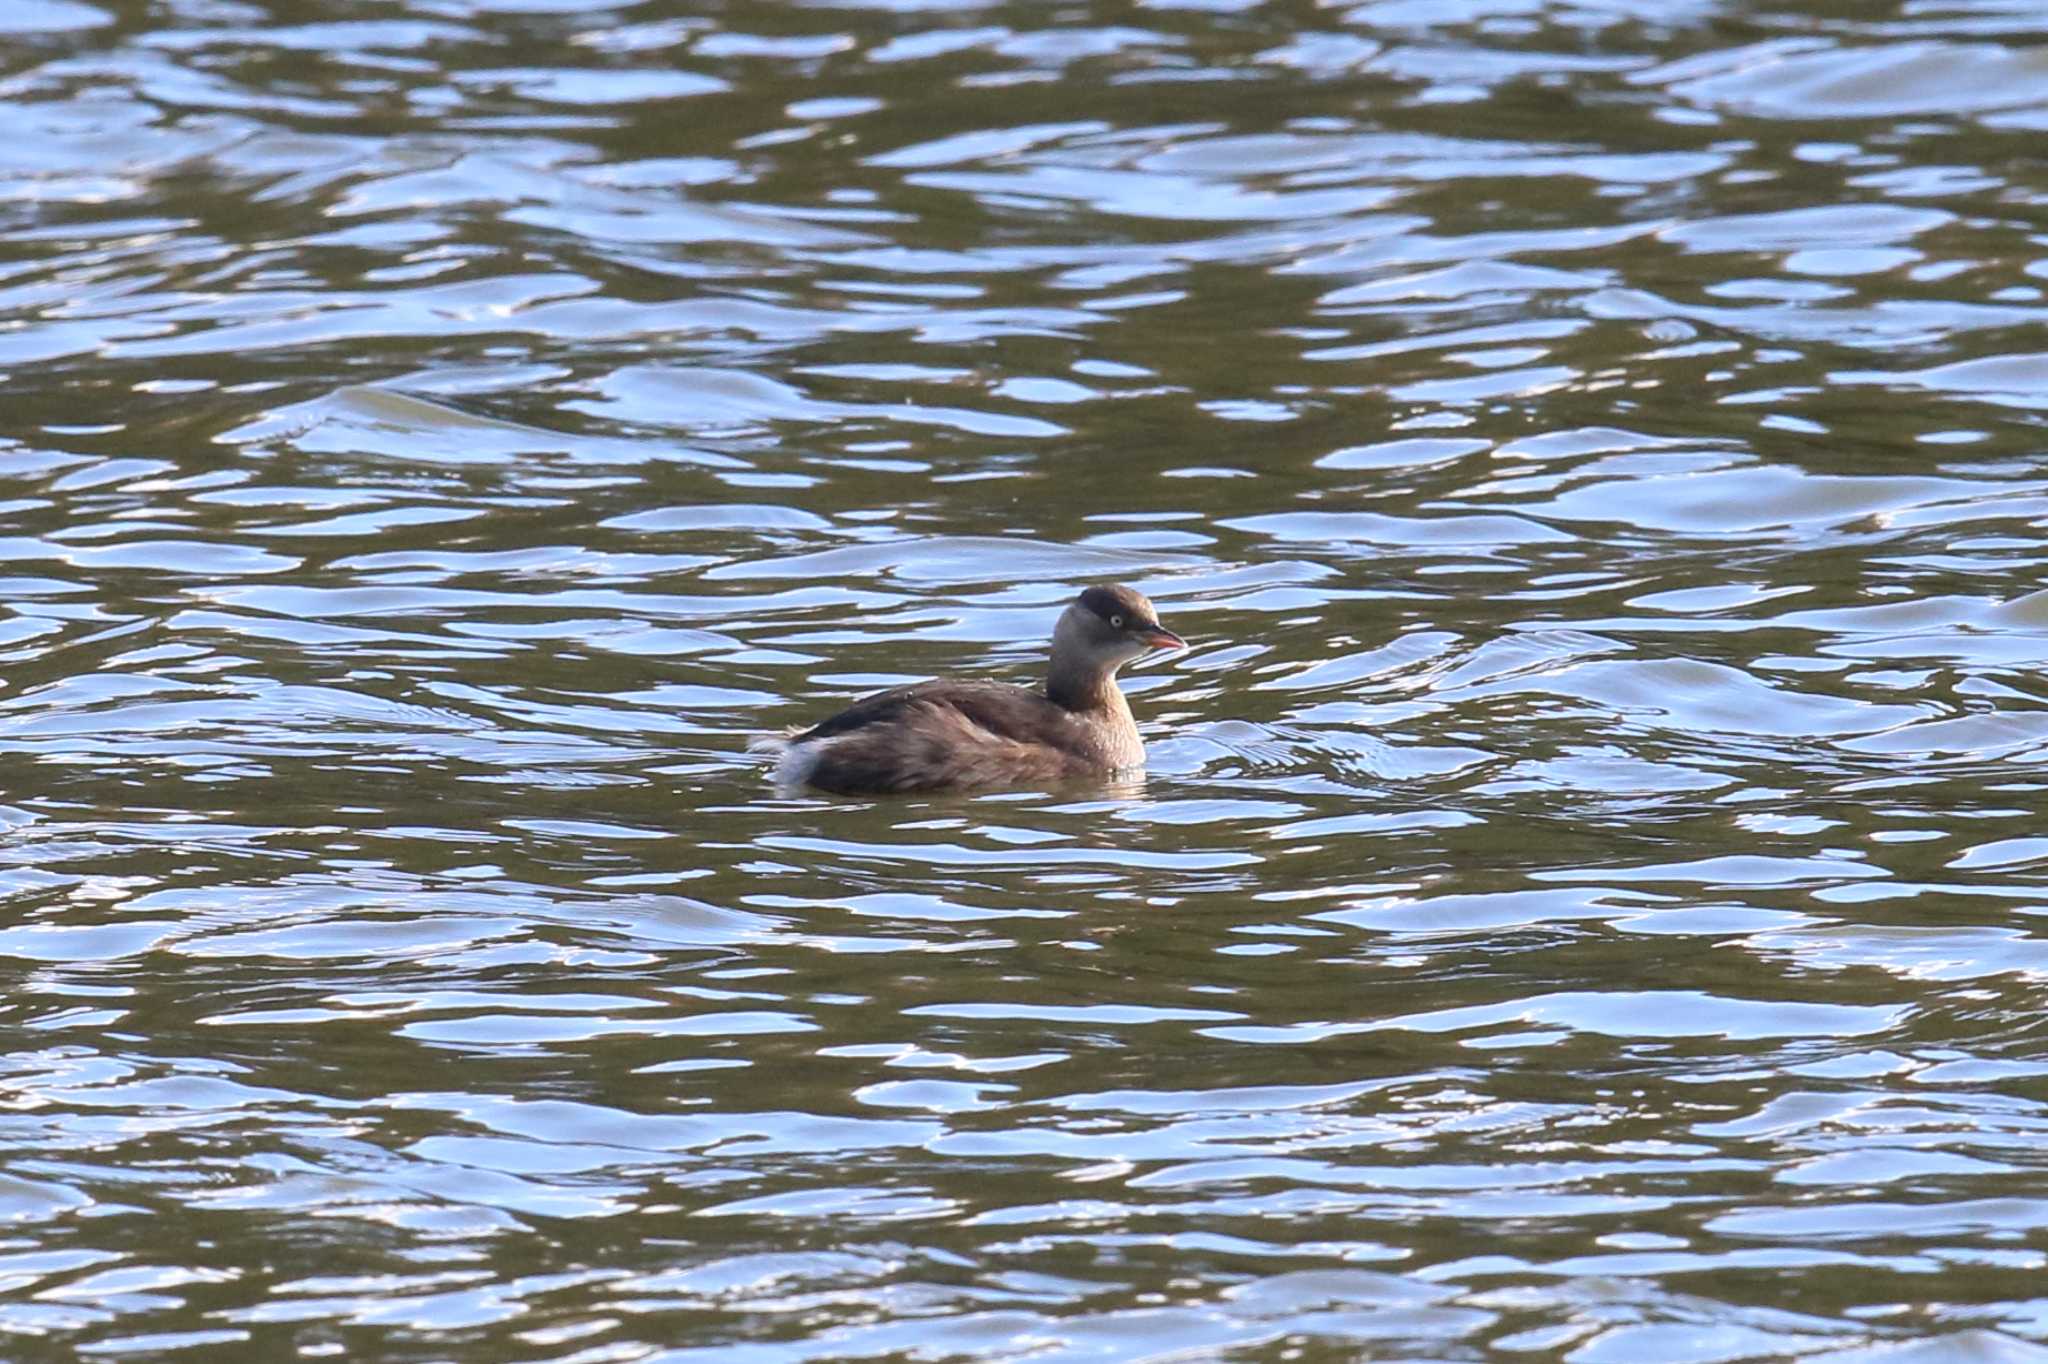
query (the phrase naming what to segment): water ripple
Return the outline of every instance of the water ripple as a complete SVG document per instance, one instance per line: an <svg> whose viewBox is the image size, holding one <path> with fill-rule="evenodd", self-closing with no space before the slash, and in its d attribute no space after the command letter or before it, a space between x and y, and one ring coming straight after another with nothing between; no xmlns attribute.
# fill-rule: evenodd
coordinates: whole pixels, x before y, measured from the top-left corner
<svg viewBox="0 0 2048 1364"><path fill-rule="evenodd" d="M0 68L0 350L11 401L0 435L0 965L16 1044L0 1061L0 1326L13 1357L333 1354L464 1359L1553 1357L1581 1361L2042 1359L2040 1292L2042 759L2044 272L2028 172L2048 111L2040 15L2024 4L1758 10L1644 0L1568 8L1382 0L1302 13L1233 3L1032 13L859 0L719 12L448 2L397 12L15 0ZM1152 751L1148 776L1109 787L867 802L776 793L744 741L883 685L960 671L1027 682L1076 583L1134 580L1194 646L1125 677Z"/></svg>

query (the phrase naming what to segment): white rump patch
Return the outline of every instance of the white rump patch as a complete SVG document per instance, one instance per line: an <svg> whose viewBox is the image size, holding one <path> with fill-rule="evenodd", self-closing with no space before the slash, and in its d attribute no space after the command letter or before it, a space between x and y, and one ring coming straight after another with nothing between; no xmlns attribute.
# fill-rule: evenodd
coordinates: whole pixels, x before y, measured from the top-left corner
<svg viewBox="0 0 2048 1364"><path fill-rule="evenodd" d="M814 771L823 752L831 740L817 740L794 744L789 736L802 732L801 728L794 728L781 734L757 735L748 741L748 751L773 756L776 760L772 779L778 787L795 787L804 785Z"/></svg>

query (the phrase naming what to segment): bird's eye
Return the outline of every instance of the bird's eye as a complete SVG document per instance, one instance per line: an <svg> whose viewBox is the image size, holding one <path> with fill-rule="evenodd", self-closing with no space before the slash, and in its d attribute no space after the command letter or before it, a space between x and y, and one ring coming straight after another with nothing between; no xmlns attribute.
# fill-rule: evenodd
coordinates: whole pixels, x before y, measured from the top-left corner
<svg viewBox="0 0 2048 1364"><path fill-rule="evenodd" d="M1120 614L1111 616L1109 624L1114 628L1122 629L1124 623L1124 617Z"/></svg>

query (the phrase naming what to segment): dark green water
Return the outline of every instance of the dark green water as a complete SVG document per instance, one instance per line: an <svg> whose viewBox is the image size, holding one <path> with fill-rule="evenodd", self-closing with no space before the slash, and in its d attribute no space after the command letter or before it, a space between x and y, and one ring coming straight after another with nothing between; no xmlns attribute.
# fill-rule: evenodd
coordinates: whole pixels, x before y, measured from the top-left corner
<svg viewBox="0 0 2048 1364"><path fill-rule="evenodd" d="M385 1361L1558 1360L1585 1363L2048 1361L2047 801L2048 11L2032 0L1754 6L1671 0L1082 4L6 0L0 47L0 1358ZM1109 578L1140 584L1196 647L1127 679L1153 748L1150 776L1121 789L873 802L779 797L743 743L880 685L943 672L1030 679L1063 599Z"/></svg>

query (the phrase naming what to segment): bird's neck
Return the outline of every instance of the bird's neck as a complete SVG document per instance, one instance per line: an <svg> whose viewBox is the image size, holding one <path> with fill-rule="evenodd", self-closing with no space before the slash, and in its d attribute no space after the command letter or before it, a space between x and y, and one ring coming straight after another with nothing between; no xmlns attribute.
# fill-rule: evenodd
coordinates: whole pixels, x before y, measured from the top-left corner
<svg viewBox="0 0 2048 1364"><path fill-rule="evenodd" d="M1115 678L1115 669L1086 664L1055 651L1048 677L1046 691L1048 698L1066 710L1075 712L1120 714L1129 717L1129 709Z"/></svg>

